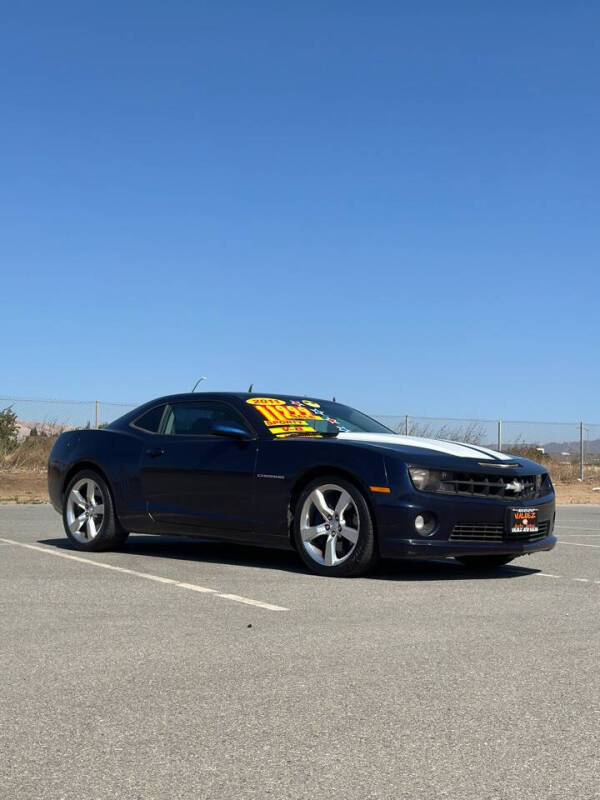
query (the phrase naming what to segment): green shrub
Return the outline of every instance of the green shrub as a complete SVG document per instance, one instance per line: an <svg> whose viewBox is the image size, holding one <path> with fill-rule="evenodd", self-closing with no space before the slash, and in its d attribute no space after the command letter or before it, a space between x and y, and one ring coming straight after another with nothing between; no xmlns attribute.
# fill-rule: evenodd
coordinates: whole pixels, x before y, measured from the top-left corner
<svg viewBox="0 0 600 800"><path fill-rule="evenodd" d="M18 441L18 433L17 416L13 411L11 405L0 411L0 454L4 455L13 451L17 447Z"/></svg>

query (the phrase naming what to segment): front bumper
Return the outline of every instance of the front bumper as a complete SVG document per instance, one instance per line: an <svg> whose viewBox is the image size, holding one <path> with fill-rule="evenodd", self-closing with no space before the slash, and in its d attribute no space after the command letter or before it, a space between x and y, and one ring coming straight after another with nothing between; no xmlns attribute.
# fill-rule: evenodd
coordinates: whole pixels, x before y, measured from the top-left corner
<svg viewBox="0 0 600 800"><path fill-rule="evenodd" d="M465 497L445 496L414 492L389 503L379 503L377 510L378 535L380 555L385 558L433 558L474 555L519 555L554 549L557 540L554 535L555 501L553 493L536 500L518 502L483 500ZM538 523L547 523L548 534L543 538L532 540L506 534L499 540L457 540L451 538L455 525L474 524L506 524L507 512L511 507L525 507L538 509ZM434 514L437 520L436 530L431 537L420 537L414 530L414 517L423 512Z"/></svg>
<svg viewBox="0 0 600 800"><path fill-rule="evenodd" d="M477 541L464 542L460 541L442 541L417 539L397 539L388 544L384 557L395 558L420 558L429 559L455 556L480 555L494 555L507 554L518 555L550 550L554 548L557 541L556 537L552 534L542 539L530 542L508 541L497 542Z"/></svg>

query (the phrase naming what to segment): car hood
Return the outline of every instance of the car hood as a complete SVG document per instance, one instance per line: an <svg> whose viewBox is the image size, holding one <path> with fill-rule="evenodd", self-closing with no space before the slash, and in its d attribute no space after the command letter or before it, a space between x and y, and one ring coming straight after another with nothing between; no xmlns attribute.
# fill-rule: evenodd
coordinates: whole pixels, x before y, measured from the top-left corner
<svg viewBox="0 0 600 800"><path fill-rule="evenodd" d="M359 433L344 432L338 434L335 439L377 445L398 451L414 454L414 450L420 450L425 455L442 454L455 458L462 458L471 460L495 462L514 462L514 456L509 455L476 445L466 444L456 442L395 434Z"/></svg>

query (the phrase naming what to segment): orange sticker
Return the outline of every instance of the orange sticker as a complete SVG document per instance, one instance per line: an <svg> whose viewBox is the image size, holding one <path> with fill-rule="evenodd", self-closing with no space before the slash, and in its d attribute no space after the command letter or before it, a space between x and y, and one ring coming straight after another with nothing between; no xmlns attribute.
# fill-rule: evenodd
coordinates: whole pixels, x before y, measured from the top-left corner
<svg viewBox="0 0 600 800"><path fill-rule="evenodd" d="M321 419L321 417L303 406L285 405L279 405L277 406L258 406L257 409L262 415L267 426L279 425L290 421L301 420L312 420Z"/></svg>
<svg viewBox="0 0 600 800"><path fill-rule="evenodd" d="M266 406L285 405L285 401L277 398L257 397L255 398L251 398L246 401L249 404L259 406Z"/></svg>
<svg viewBox="0 0 600 800"><path fill-rule="evenodd" d="M317 432L314 428L308 425L284 425L286 426L275 427L271 427L270 431L273 435L277 435L295 433L305 432L310 433Z"/></svg>

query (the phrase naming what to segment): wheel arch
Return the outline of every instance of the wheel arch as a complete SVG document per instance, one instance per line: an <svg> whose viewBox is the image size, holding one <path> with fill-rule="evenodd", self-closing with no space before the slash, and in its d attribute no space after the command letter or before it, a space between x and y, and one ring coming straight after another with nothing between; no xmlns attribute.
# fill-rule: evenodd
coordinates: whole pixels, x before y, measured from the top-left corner
<svg viewBox="0 0 600 800"><path fill-rule="evenodd" d="M115 491L113 485L106 472L98 463L88 458L76 462L66 471L61 491L62 503L64 509L65 494L68 486L73 477L79 472L90 470L97 473L104 481L110 493L114 514L118 524L122 527L116 502L115 501Z"/></svg>
<svg viewBox="0 0 600 800"><path fill-rule="evenodd" d="M63 502L68 485L76 474L83 471L88 470L94 471L100 475L106 484L111 494L111 498L116 512L114 490L112 484L105 471L96 462L86 459L77 462L70 467L65 474L61 491Z"/></svg>
<svg viewBox="0 0 600 800"><path fill-rule="evenodd" d="M310 469L300 475L291 488L288 506L288 536L290 543L294 548L293 523L297 501L303 489L313 480L322 476L332 476L336 475L348 481L361 491L370 512L377 546L378 546L378 531L374 505L367 486L352 472L338 466L325 466L321 465Z"/></svg>

